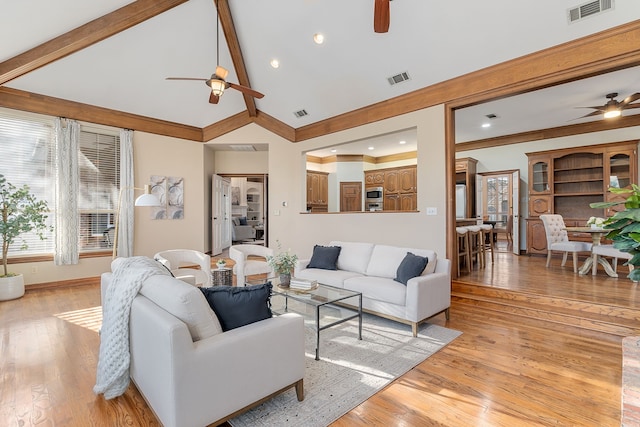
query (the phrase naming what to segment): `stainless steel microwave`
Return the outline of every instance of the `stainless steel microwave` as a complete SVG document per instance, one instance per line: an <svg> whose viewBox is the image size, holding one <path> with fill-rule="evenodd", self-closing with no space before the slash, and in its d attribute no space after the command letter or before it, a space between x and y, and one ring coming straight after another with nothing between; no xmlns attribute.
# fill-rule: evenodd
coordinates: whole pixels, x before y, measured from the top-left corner
<svg viewBox="0 0 640 427"><path fill-rule="evenodd" d="M366 199L368 202L371 201L382 201L383 195L383 187L370 187L365 189L366 195Z"/></svg>

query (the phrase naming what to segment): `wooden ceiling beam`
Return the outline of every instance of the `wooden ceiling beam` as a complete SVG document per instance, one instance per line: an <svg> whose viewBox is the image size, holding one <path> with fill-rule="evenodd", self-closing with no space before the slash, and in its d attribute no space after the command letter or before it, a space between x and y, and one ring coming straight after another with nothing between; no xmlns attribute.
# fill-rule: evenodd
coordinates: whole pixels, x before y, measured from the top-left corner
<svg viewBox="0 0 640 427"><path fill-rule="evenodd" d="M202 137L203 142L206 142L238 129L253 122L253 118L249 116L247 110L239 113L218 122L212 124L202 129Z"/></svg>
<svg viewBox="0 0 640 427"><path fill-rule="evenodd" d="M217 7L218 15L230 53L234 68L238 79L238 83L243 86L251 87L247 71L241 50L235 27L229 5L228 0L213 0ZM252 96L243 93L244 100L250 117L256 117L257 111L255 100Z"/></svg>
<svg viewBox="0 0 640 427"><path fill-rule="evenodd" d="M0 85L85 48L164 12L187 1L188 0L138 0L57 37L5 61L0 64Z"/></svg>
<svg viewBox="0 0 640 427"><path fill-rule="evenodd" d="M640 114L627 116L612 119L606 119L578 124L569 125L552 128L523 132L514 134L471 141L455 144L455 151L459 152L528 142L542 140L564 137L574 135L598 132L628 127L640 126Z"/></svg>
<svg viewBox="0 0 640 427"><path fill-rule="evenodd" d="M0 87L0 106L17 110L26 111L52 116L65 117L97 124L130 129L161 135L201 142L203 141L202 130L196 127L161 120L77 102L28 92L6 87Z"/></svg>

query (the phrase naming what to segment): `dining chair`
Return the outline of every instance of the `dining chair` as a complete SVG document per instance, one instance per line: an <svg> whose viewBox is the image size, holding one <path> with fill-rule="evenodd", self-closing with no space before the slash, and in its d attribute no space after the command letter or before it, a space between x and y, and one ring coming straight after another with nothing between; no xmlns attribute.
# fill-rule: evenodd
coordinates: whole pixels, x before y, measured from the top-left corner
<svg viewBox="0 0 640 427"><path fill-rule="evenodd" d="M495 226L494 228L494 232L499 235L504 234L507 240L508 244L512 244L513 242L512 238L513 226L513 215L508 215L504 226Z"/></svg>
<svg viewBox="0 0 640 427"><path fill-rule="evenodd" d="M570 251L573 255L573 265L574 273L578 273L578 253L583 252L591 252L593 244L589 242L575 241L569 240L564 221L562 215L556 214L544 214L539 216L543 223L545 231L547 243L547 256L546 267L548 268L551 260L552 252L563 252L562 266L566 265L567 256Z"/></svg>

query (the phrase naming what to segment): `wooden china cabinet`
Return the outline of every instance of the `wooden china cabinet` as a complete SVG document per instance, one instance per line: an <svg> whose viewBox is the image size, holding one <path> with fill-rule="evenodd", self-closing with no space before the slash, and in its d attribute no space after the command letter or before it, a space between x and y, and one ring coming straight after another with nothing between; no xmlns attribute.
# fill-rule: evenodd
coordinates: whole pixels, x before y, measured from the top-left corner
<svg viewBox="0 0 640 427"><path fill-rule="evenodd" d="M545 230L539 216L546 213L562 214L566 226L584 226L589 217L594 216L606 218L614 214L613 209L592 209L590 203L623 199L627 197L612 194L607 190L611 187L625 188L638 181L638 165L637 152L638 140L622 142L527 153L529 174L527 233L527 253L532 254L547 254ZM572 239L583 239L590 242L590 236L572 236Z"/></svg>

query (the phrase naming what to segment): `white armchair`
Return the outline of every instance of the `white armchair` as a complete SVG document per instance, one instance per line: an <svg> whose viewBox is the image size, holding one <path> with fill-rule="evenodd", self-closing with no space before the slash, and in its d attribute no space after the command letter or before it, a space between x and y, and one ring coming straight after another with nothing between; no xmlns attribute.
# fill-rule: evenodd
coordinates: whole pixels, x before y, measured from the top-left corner
<svg viewBox="0 0 640 427"><path fill-rule="evenodd" d="M234 245L229 248L229 257L236 263L233 267L233 271L236 276L236 286L246 286L246 276L260 274L273 274L273 270L266 261L266 256L273 256L273 250L264 246L247 244L248 245ZM264 260L258 259L254 259L257 257L264 258Z"/></svg>
<svg viewBox="0 0 640 427"><path fill-rule="evenodd" d="M154 255L154 259L160 262L168 268L174 276L182 279L186 276L193 276L196 286L208 287L212 286L211 271L211 260L210 256L199 251L187 249L174 249L159 252ZM193 264L199 266L200 269L192 268Z"/></svg>
<svg viewBox="0 0 640 427"><path fill-rule="evenodd" d="M196 427L208 425L218 425L280 392L294 388L299 401L304 399L303 382L305 367L304 338L305 334L303 318L291 312L224 332L215 331L212 311L200 290L168 276L157 275L149 278L133 301L130 313L130 377L164 427ZM113 276L111 272L101 274L101 288L103 301Z"/></svg>
<svg viewBox="0 0 640 427"><path fill-rule="evenodd" d="M543 223L545 230L547 242L547 258L546 267L549 267L552 254L553 251L563 252L562 266L566 265L567 256L570 251L573 255L573 265L574 273L577 273L578 267L578 252L591 252L592 247L592 243L579 241L569 241L564 221L562 216L557 214L544 214L539 216Z"/></svg>

